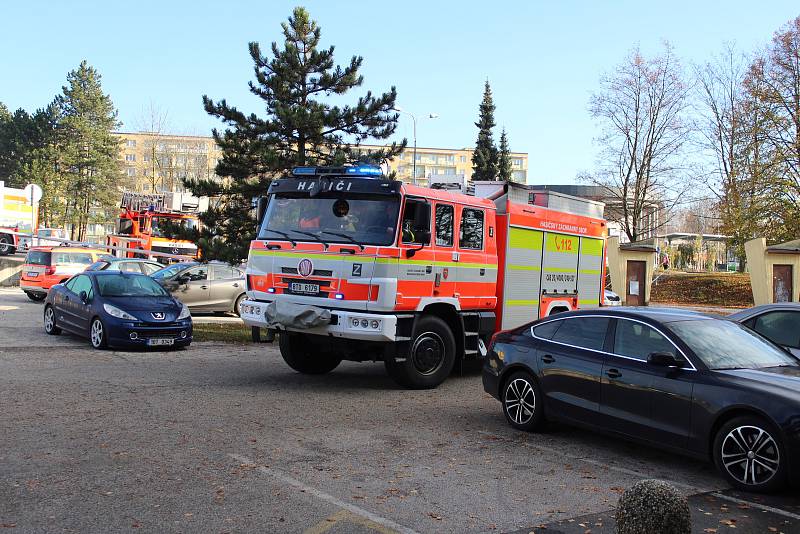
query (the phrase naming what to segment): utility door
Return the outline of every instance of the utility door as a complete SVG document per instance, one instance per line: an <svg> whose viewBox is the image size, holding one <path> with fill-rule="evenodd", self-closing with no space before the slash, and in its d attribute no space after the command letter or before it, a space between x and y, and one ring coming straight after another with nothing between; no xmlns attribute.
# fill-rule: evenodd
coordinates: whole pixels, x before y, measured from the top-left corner
<svg viewBox="0 0 800 534"><path fill-rule="evenodd" d="M457 292L456 287L457 274L455 262L458 256L455 246L455 205L437 201L434 212L435 246L434 283L433 296L441 298L454 298Z"/></svg>
<svg viewBox="0 0 800 534"><path fill-rule="evenodd" d="M778 264L773 265L773 302L775 303L792 301L793 291L792 279L793 275L793 269L792 265Z"/></svg>
<svg viewBox="0 0 800 534"><path fill-rule="evenodd" d="M625 304L629 306L645 306L645 286L646 262L638 260L628 260L626 267L626 295Z"/></svg>

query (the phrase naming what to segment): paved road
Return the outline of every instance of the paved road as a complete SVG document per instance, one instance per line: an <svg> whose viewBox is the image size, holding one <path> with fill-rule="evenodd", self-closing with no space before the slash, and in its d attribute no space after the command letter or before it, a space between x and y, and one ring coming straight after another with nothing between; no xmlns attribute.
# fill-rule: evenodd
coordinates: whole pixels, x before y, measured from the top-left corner
<svg viewBox="0 0 800 534"><path fill-rule="evenodd" d="M45 336L40 325L41 306L16 292L0 291L0 523L15 532L286 532L527 532L540 525L575 525L571 518L598 518L614 506L622 490L643 477L670 480L690 495L726 488L709 465L573 429L555 426L543 434L521 434L506 426L496 402L483 393L478 372L452 378L435 391L407 391L396 388L378 364L347 364L324 377L304 377L287 368L274 348L261 345L194 344L189 350L173 352L92 351L82 339ZM788 524L773 523L788 534L798 497L792 493L785 501L765 500L752 509Z"/></svg>

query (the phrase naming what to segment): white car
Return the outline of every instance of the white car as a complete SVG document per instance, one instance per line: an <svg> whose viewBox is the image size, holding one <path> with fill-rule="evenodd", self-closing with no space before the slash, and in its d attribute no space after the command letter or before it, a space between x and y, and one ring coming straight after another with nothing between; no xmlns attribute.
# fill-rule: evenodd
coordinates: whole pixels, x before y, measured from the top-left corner
<svg viewBox="0 0 800 534"><path fill-rule="evenodd" d="M615 306L621 306L622 302L619 296L614 292L610 290L606 289L604 292L604 298L603 305L612 307Z"/></svg>

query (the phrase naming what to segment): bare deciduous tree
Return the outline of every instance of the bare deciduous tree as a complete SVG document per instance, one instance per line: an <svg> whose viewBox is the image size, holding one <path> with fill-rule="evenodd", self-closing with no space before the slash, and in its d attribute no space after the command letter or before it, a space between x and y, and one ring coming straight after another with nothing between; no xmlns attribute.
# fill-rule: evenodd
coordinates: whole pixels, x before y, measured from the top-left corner
<svg viewBox="0 0 800 534"><path fill-rule="evenodd" d="M684 116L688 103L689 88L683 79L681 67L669 44L665 43L663 53L650 59L644 58L637 48L612 72L602 77L600 91L591 97L590 114L602 124L604 134L597 139L602 148L599 167L595 173L581 175L582 180L601 186L620 211L618 220L630 241L636 241L651 234L667 223L669 212L684 190L678 158L690 136L690 128Z"/></svg>

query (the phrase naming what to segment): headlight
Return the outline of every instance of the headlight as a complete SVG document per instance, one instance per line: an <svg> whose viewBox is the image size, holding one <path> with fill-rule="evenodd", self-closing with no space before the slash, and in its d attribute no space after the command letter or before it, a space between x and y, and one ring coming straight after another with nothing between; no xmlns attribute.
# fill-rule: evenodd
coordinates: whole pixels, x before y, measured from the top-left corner
<svg viewBox="0 0 800 534"><path fill-rule="evenodd" d="M120 309L116 307L109 304L104 304L103 307L106 312L113 317L125 320L137 320L135 317Z"/></svg>
<svg viewBox="0 0 800 534"><path fill-rule="evenodd" d="M191 316L189 308L184 304L183 303L181 311L177 319L178 320L186 319L190 317Z"/></svg>

